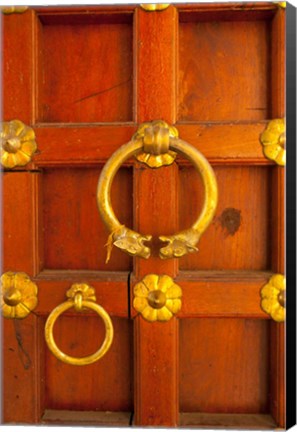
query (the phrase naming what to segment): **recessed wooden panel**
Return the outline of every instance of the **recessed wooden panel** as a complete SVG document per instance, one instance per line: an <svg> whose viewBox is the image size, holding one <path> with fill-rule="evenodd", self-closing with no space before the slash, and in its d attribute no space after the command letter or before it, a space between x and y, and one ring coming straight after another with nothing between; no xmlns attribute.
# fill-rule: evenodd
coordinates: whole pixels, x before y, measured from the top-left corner
<svg viewBox="0 0 297 432"><path fill-rule="evenodd" d="M194 22L180 23L179 78L179 84L178 119L184 121L211 121L254 120L267 119L269 115L270 65L269 51L270 47L269 21L228 21L224 22L212 21L210 22Z"/></svg>
<svg viewBox="0 0 297 432"><path fill-rule="evenodd" d="M114 328L114 339L111 347L107 354L98 361L90 365L79 367L65 364L58 360L51 354L46 345L44 345L45 353L45 409L100 411L130 411L132 407L132 386L131 382L132 372L132 358L131 354L132 344L132 328L128 320L111 317ZM98 316L89 316L69 315L65 314L59 318L54 327L54 334L58 347L71 356L85 356L97 351L103 341L105 333L104 324Z"/></svg>
<svg viewBox="0 0 297 432"><path fill-rule="evenodd" d="M126 254L114 247L108 264L105 263L107 250L106 245L109 233L103 224L98 211L96 196L98 179L100 174L100 169L89 168L85 169L81 168L71 169L47 169L44 174L43 183L44 248L45 268L49 269L84 270L129 270L132 259ZM132 184L131 169L123 168L117 174L113 183L111 194L114 211L121 223L132 226Z"/></svg>
<svg viewBox="0 0 297 432"><path fill-rule="evenodd" d="M246 319L183 319L180 323L180 412L217 413L268 413L269 342L269 325L266 321Z"/></svg>
<svg viewBox="0 0 297 432"><path fill-rule="evenodd" d="M130 121L132 117L132 25L125 23L103 23L91 24L83 23L69 24L66 20L67 24L45 24L41 26L40 35L40 62L41 76L39 86L39 120L47 122L103 122Z"/></svg>
<svg viewBox="0 0 297 432"><path fill-rule="evenodd" d="M269 223L270 216L269 209L269 186L270 172L268 168L258 167L215 167L215 172L218 184L218 206L214 219L201 238L198 244L198 252L187 255L180 259L180 268L186 270L236 270L265 270L269 268L269 250L270 246ZM194 169L185 167L180 169L180 229L187 228L194 222L201 210L204 197L202 182Z"/></svg>

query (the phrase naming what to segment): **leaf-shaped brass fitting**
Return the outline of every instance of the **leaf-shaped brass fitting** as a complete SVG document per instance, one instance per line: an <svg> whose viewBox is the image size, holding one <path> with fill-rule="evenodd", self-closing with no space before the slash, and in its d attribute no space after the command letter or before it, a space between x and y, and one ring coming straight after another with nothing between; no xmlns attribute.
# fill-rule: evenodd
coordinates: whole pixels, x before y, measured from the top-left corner
<svg viewBox="0 0 297 432"><path fill-rule="evenodd" d="M1 141L1 163L6 168L13 168L16 166L24 166L31 161L33 155L37 149L37 145L35 139L35 134L32 128L27 126L19 120L13 120L9 122L2 122L1 125L0 137Z"/></svg>
<svg viewBox="0 0 297 432"><path fill-rule="evenodd" d="M168 125L165 121L159 120L154 120L156 121L142 123L139 127L132 139L137 140L142 140L143 144L143 150L140 154L136 155L136 159L141 162L152 168L158 168L162 166L167 166L172 164L176 158L177 154L169 149L170 142L170 138L178 138L178 132L176 128Z"/></svg>

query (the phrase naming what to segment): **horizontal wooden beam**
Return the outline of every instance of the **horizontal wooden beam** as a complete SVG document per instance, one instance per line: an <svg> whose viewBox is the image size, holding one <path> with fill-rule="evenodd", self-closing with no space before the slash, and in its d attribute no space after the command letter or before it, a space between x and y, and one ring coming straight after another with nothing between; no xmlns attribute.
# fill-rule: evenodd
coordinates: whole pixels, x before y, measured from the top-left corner
<svg viewBox="0 0 297 432"><path fill-rule="evenodd" d="M263 312L260 306L260 291L272 274L268 272L244 272L240 275L241 272L183 272L174 280L182 289L182 307L177 316L178 318L209 317L251 318L264 319L270 318L267 314ZM131 305L131 316L136 317L136 312ZM133 296L133 286L130 294Z"/></svg>
<svg viewBox="0 0 297 432"><path fill-rule="evenodd" d="M126 123L128 124L98 125L79 126L75 124L58 124L54 125L38 124L34 128L38 145L38 152L34 158L34 168L53 166L81 166L102 164L122 145L130 141L137 128L136 124ZM264 157L259 139L260 135L265 129L267 121L254 123L214 123L176 124L180 138L197 148L214 165L228 164L233 165L247 165L251 164L262 165L269 165L273 164ZM189 164L182 158L178 158L178 164Z"/></svg>

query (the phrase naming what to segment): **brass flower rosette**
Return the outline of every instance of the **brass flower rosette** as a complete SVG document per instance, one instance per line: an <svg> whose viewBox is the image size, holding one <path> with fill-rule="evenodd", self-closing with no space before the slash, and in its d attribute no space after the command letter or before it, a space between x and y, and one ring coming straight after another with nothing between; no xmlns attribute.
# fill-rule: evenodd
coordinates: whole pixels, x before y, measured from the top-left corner
<svg viewBox="0 0 297 432"><path fill-rule="evenodd" d="M216 178L212 168L204 156L194 147L179 138L177 129L163 121L159 120L141 124L132 140L120 147L109 159L103 169L99 179L97 191L97 201L99 212L104 223L110 233L107 244L108 249L106 262L109 262L112 246L116 246L132 256L137 256L146 259L150 257L150 248L143 243L151 241L152 235L143 235L121 224L114 213L111 203L111 188L114 177L123 163L134 155L139 162L146 164L150 168L156 169L173 163L177 153L188 159L193 165L202 178L205 193L203 207L199 216L191 227L170 236L160 236L159 240L168 244L160 249L159 254L161 259L179 258L186 254L198 251L197 244L201 236L212 221L217 205L218 195Z"/></svg>
<svg viewBox="0 0 297 432"><path fill-rule="evenodd" d="M274 274L269 280L267 284L261 289L261 307L263 311L270 315L273 320L277 322L283 322L285 319L285 311L286 289L286 278L281 274Z"/></svg>
<svg viewBox="0 0 297 432"><path fill-rule="evenodd" d="M9 169L20 166L24 166L30 162L37 149L37 145L35 139L35 134L32 128L29 127L19 120L13 120L9 122L2 122L0 127L1 151L1 163L4 168Z"/></svg>
<svg viewBox="0 0 297 432"><path fill-rule="evenodd" d="M148 274L141 281L134 286L134 296L133 305L135 310L141 314L144 319L150 322L161 321L165 322L169 320L180 311L182 304L181 298L182 296L182 291L179 285L177 285L171 277L164 275Z"/></svg>

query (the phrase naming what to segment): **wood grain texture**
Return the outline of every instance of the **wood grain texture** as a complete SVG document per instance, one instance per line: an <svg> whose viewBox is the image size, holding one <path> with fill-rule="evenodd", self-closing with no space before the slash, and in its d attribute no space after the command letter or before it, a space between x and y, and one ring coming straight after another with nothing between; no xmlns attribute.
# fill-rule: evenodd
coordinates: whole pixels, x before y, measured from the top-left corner
<svg viewBox="0 0 297 432"><path fill-rule="evenodd" d="M269 23L263 21L231 22L214 21L214 22L180 23L179 58L179 101L178 116L179 120L204 121L210 121L259 120L269 118L269 73L270 69L269 56Z"/></svg>
<svg viewBox="0 0 297 432"><path fill-rule="evenodd" d="M285 31L286 19L286 10L279 7L273 18L271 25L271 54L273 65L271 80L271 92L272 96L271 103L271 118L281 118L285 116L285 95L286 87L285 89L286 79L285 64L286 58L285 47L286 29Z"/></svg>
<svg viewBox="0 0 297 432"><path fill-rule="evenodd" d="M182 281L180 276L176 282L181 286L183 293L182 304L182 308L179 314L179 318L202 317L243 317L269 319L269 317L261 310L259 293L261 289L269 279L263 275L261 279L257 280L253 280L252 273L249 278L241 281L239 273L236 278L230 279L221 276L220 281L212 280L210 276L204 279L198 276L196 281Z"/></svg>
<svg viewBox="0 0 297 432"><path fill-rule="evenodd" d="M40 173L6 172L3 176L3 235L2 239L4 252L3 255L3 271L17 271L26 272L31 276L37 274L42 264L42 253L39 246L42 244L39 206L41 190L40 189Z"/></svg>
<svg viewBox="0 0 297 432"><path fill-rule="evenodd" d="M131 411L133 406L132 375L132 332L131 321L113 317L112 320L114 328L114 339L111 347L107 354L96 363L80 368L65 364L59 361L50 353L46 353L45 376L45 409L64 410L111 411ZM73 356L82 356L95 352L103 341L105 332L103 323L96 315L82 317L75 313L70 316L62 315L57 321L54 328L54 333L57 344L63 351ZM43 349L48 350L44 342ZM43 341L43 333L39 336Z"/></svg>
<svg viewBox="0 0 297 432"><path fill-rule="evenodd" d="M215 172L218 184L219 197L217 210L213 221L201 238L198 245L199 252L193 254L189 254L180 259L180 268L184 270L204 270L208 269L217 270L245 269L254 270L264 270L269 269L270 238L268 221L270 216L269 207L269 190L270 174L267 169L258 167L215 167ZM179 170L180 183L179 206L180 230L191 226L201 211L204 193L199 175L191 168L184 168Z"/></svg>
<svg viewBox="0 0 297 432"><path fill-rule="evenodd" d="M109 235L102 222L97 207L96 195L98 179L100 174L100 169L70 169L47 169L43 175L43 203L45 260L44 264L46 269L60 269L111 270L126 270L130 268L132 261L130 257L113 247L110 263L105 264L107 250L105 246ZM111 193L111 198L114 210L120 221L130 227L132 226L132 179L129 171L125 168L120 170L115 179Z"/></svg>
<svg viewBox="0 0 297 432"><path fill-rule="evenodd" d="M277 425L271 416L266 414L229 414L191 413L180 413L180 422L179 426L182 428L197 427L201 427L225 429L235 429L262 430L269 429L267 430L275 429Z"/></svg>
<svg viewBox="0 0 297 432"><path fill-rule="evenodd" d="M3 69L2 84L3 119L7 121L17 119L29 125L34 122L34 107L33 102L35 86L34 80L33 55L33 45L32 28L34 28L34 12L29 10L22 14L2 15L3 53L2 61Z"/></svg>
<svg viewBox="0 0 297 432"><path fill-rule="evenodd" d="M132 27L128 24L59 24L42 25L39 44L43 54L41 59L42 77L39 83L39 120L53 122L99 122L128 121L132 119Z"/></svg>
<svg viewBox="0 0 297 432"><path fill-rule="evenodd" d="M171 6L160 13L148 13L138 8L135 15L134 54L136 59L135 80L136 120L139 122L162 119L171 124L175 122L176 86L176 71L177 13L175 7ZM148 323L138 316L134 321L135 377L135 425L141 425L176 426L178 421L178 391L177 378L178 356L177 344L178 332L177 320L173 319L166 323ZM177 171L175 166L160 170L136 169L134 173L134 179L135 197L134 201L135 215L135 226L139 232L155 234L157 229L164 233L177 227L177 212L175 211L177 202ZM177 269L176 260L162 264L158 258L154 257L148 261L138 259L135 265L135 275L138 281L146 274L153 273L175 276ZM134 294L131 287L131 300Z"/></svg>
<svg viewBox="0 0 297 432"><path fill-rule="evenodd" d="M263 156L259 138L270 117L284 117L284 47L285 11L271 2L172 5L163 12L147 13L135 5L113 6L34 7L23 15L4 16L4 111L5 119L17 117L34 125L39 151L25 173L4 174L4 216L5 266L17 265L32 275L39 288L39 304L32 315L17 324L17 334L11 321L4 322L4 410L6 422L96 425L130 425L135 410L135 426L276 428L284 426L284 326L272 323L259 307L261 287L273 272L283 272L284 230L283 206L284 182L283 171ZM219 205L216 217L199 244L199 252L180 261L180 272L176 260L162 261L157 257L158 241L153 241L152 260L132 259L114 248L110 264L104 265L107 233L103 227L97 209L95 195L100 168L117 148L130 140L139 123L159 118L176 125L182 138L202 152L214 167L219 180ZM188 161L178 156L177 166L156 170L145 169L130 159L116 177L112 191L114 209L121 222L145 234L171 234L193 223L203 199L203 189ZM45 320L51 310L66 299L65 294L73 282L87 282L95 288L97 300L110 315L115 326L115 341L109 353L98 362L83 369L59 363L47 349L43 336ZM133 285L147 273L170 274L183 289L182 309L178 317L166 323L147 323L132 309ZM80 314L71 309L60 318L54 333L65 352L81 355L95 351L103 337L103 323L90 311Z"/></svg>
<svg viewBox="0 0 297 432"><path fill-rule="evenodd" d="M88 411L46 410L42 418L42 424L46 424L51 425L55 424L58 425L77 425L98 426L98 425L111 427L130 427L131 412L102 412Z"/></svg>
<svg viewBox="0 0 297 432"><path fill-rule="evenodd" d="M39 395L37 391L37 383L39 379L38 371L39 357L36 328L36 317L32 314L23 320L13 320L3 319L2 324L3 335L2 344L2 397L4 402L2 410L2 417L1 419L4 424L14 422L24 423L33 424L37 423L39 419Z"/></svg>
<svg viewBox="0 0 297 432"><path fill-rule="evenodd" d="M132 136L137 131L137 126L132 124L102 125L57 124L56 126L41 123L35 126L36 140L38 144L39 153L34 156L34 163L36 167L74 165L78 166L95 165L104 162L115 152L117 148L131 140ZM265 129L267 122L251 122L247 123L200 123L188 124L176 123L180 138L197 148L211 163L220 164L245 164L272 165L271 161L264 157L259 140L259 136ZM178 164L189 164L185 159L179 158ZM132 159L124 164L132 164Z"/></svg>
<svg viewBox="0 0 297 432"><path fill-rule="evenodd" d="M135 425L142 424L148 424L151 426L177 426L178 416L178 391L177 387L178 355L178 336L177 321L174 317L168 323L149 323L139 316L134 320L134 345L136 353L135 376L135 393L138 398L135 408Z"/></svg>
<svg viewBox="0 0 297 432"><path fill-rule="evenodd" d="M268 413L269 407L268 393L269 385L269 327L267 321L244 319L230 319L226 318L216 319L205 318L207 319L187 319L180 322L180 412L238 413Z"/></svg>
<svg viewBox="0 0 297 432"><path fill-rule="evenodd" d="M135 12L134 53L135 57L135 107L136 123L147 121L162 119L171 124L175 122L176 114L176 67L177 45L177 11L172 5L161 13L150 14L139 8Z"/></svg>

